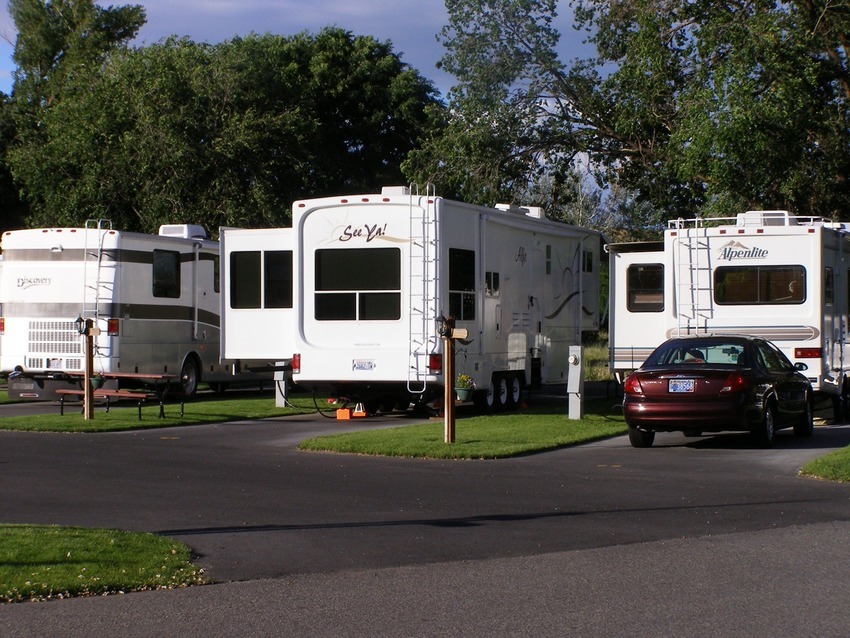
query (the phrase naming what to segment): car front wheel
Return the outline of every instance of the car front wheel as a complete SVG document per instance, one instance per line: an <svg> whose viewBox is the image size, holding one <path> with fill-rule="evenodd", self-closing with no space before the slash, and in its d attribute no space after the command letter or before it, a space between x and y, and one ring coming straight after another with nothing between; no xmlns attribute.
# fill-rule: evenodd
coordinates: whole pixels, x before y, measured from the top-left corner
<svg viewBox="0 0 850 638"><path fill-rule="evenodd" d="M757 443L763 447L769 447L773 445L775 438L775 420L774 411L772 405L768 405L765 409L762 418L761 423L754 429L752 433Z"/></svg>
<svg viewBox="0 0 850 638"><path fill-rule="evenodd" d="M636 448L647 448L652 446L655 438L655 432L651 430L645 430L629 425L628 428L628 434L631 445Z"/></svg>
<svg viewBox="0 0 850 638"><path fill-rule="evenodd" d="M793 430L795 435L803 437L808 437L812 436L814 428L813 419L813 410L811 401L807 398L803 415L799 421L794 426Z"/></svg>

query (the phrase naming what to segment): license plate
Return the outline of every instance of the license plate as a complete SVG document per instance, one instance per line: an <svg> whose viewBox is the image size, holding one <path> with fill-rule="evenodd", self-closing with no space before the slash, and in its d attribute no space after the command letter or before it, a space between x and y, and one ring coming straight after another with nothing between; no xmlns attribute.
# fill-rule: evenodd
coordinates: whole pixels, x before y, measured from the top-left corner
<svg viewBox="0 0 850 638"><path fill-rule="evenodd" d="M374 360L353 360L353 370L358 371L370 371L375 369L376 365Z"/></svg>
<svg viewBox="0 0 850 638"><path fill-rule="evenodd" d="M693 379L670 379L668 383L668 389L670 393L683 393L694 392L695 387L695 383Z"/></svg>

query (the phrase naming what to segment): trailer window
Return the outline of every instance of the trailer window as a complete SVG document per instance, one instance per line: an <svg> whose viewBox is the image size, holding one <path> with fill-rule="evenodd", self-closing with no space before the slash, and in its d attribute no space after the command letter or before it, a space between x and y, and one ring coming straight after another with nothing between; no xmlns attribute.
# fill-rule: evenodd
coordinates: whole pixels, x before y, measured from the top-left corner
<svg viewBox="0 0 850 638"><path fill-rule="evenodd" d="M264 307L269 308L293 308L293 288L292 251L265 251L264 256Z"/></svg>
<svg viewBox="0 0 850 638"><path fill-rule="evenodd" d="M834 280L832 268L826 268L824 275L824 305L832 305L834 301Z"/></svg>
<svg viewBox="0 0 850 638"><path fill-rule="evenodd" d="M627 274L627 309L631 312L662 312L664 308L664 264L635 264L628 267Z"/></svg>
<svg viewBox="0 0 850 638"><path fill-rule="evenodd" d="M153 257L152 282L152 292L154 297L179 298L181 285L180 278L180 253L175 251L153 250Z"/></svg>
<svg viewBox="0 0 850 638"><path fill-rule="evenodd" d="M230 307L236 309L261 308L260 274L261 270L261 256L259 251L245 251L243 252L231 252L230 257Z"/></svg>
<svg viewBox="0 0 850 638"><path fill-rule="evenodd" d="M801 304L806 301L806 291L805 268L801 266L738 266L734 267L719 267L714 272L714 295L716 303L730 305L768 305Z"/></svg>
<svg viewBox="0 0 850 638"><path fill-rule="evenodd" d="M315 254L315 320L398 320L401 316L401 251L396 248L358 248L354 249L318 249Z"/></svg>
<svg viewBox="0 0 850 638"><path fill-rule="evenodd" d="M449 249L449 314L459 320L474 320L475 316L475 255L474 251L458 249Z"/></svg>
<svg viewBox="0 0 850 638"><path fill-rule="evenodd" d="M485 295L492 297L498 297L500 290L500 276L498 272L491 272L487 271L485 275Z"/></svg>

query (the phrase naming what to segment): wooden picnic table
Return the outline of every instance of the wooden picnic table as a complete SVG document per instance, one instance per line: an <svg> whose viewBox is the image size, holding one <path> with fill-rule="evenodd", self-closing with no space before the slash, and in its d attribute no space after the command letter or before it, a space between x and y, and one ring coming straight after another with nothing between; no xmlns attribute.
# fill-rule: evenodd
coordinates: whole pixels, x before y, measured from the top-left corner
<svg viewBox="0 0 850 638"><path fill-rule="evenodd" d="M151 388L160 405L159 418L164 418L165 414L164 407L165 398L172 383L178 379L178 375L164 373L112 372L94 373L98 376L106 380L117 380L119 384L128 383ZM94 398L106 398L108 412L109 398L133 398L139 400L139 416L141 420L141 405L148 395L123 389L111 389L95 388L94 393ZM64 413L62 404L65 395L73 395L84 394L84 390L57 390L57 394L60 394L60 414ZM76 378L84 378L84 373L69 373L69 376ZM184 412L184 404L181 400L181 417Z"/></svg>

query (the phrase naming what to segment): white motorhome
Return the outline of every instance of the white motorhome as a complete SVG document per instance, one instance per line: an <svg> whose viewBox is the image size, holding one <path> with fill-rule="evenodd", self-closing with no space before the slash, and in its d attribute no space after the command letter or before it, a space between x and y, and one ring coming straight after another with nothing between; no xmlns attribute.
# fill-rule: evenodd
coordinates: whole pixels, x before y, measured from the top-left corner
<svg viewBox="0 0 850 638"><path fill-rule="evenodd" d="M609 244L610 275L609 364L620 380L642 363L651 351L667 338L692 333L741 333L764 337L779 346L792 362L804 363L814 390L834 396L837 410L844 408L850 389L847 376L850 369L850 352L847 348L848 297L850 282L850 235L844 225L815 217L794 216L785 211L748 211L731 218L671 220L661 242Z"/></svg>
<svg viewBox="0 0 850 638"><path fill-rule="evenodd" d="M91 319L100 332L94 339L94 373L162 373L179 375L183 393L193 395L201 379L213 384L231 381L231 371L219 361L219 338L218 243L208 240L203 227L191 225L163 225L158 236L113 230L109 222L102 220L88 223L85 228L48 228L8 231L1 236L4 261L0 282L2 293L2 317L0 321L0 373L9 376L10 396L37 399L53 398L55 388L76 384L67 377L84 369L84 344L76 320Z"/></svg>
<svg viewBox="0 0 850 638"><path fill-rule="evenodd" d="M268 238L280 233L279 247L286 247L286 233L293 233L294 312L290 340L274 336L280 324L290 331L288 319L271 319L276 310L256 309L257 319L238 319L243 310L224 306L225 337L229 345L236 321L246 321L255 344L228 351L228 357L254 356L265 346L267 360L292 359L293 382L306 389L320 389L364 403L368 409L400 402L426 403L443 392L441 318L454 317L456 328L467 330L468 338L457 343L456 372L472 375L479 389L475 399L491 408L517 405L523 385L566 382L569 347L580 344L582 331L598 330L600 233L547 220L537 210L507 206L492 208L464 204L428 194L419 195L404 187L391 187L381 193L297 201L293 206L293 228L261 231ZM231 268L224 289L241 280L227 239L222 256Z"/></svg>

